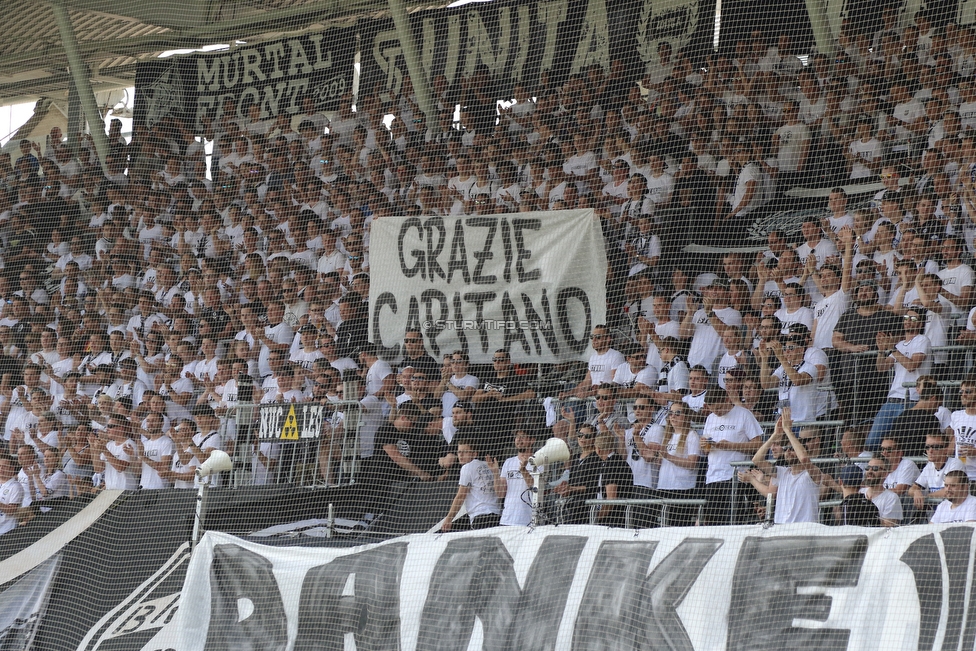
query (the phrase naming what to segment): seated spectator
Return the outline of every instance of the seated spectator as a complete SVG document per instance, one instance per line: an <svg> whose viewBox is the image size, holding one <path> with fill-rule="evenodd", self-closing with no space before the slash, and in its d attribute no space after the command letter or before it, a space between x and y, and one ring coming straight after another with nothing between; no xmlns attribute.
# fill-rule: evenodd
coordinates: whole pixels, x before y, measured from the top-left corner
<svg viewBox="0 0 976 651"><path fill-rule="evenodd" d="M890 527L898 526L903 518L903 513L901 501L898 495L884 486L884 482L888 474L889 469L887 461L880 453L875 453L866 466L864 472L864 487L860 490L879 510L882 526Z"/></svg>
<svg viewBox="0 0 976 651"><path fill-rule="evenodd" d="M946 473L944 480L944 486L945 500L939 504L931 518L932 524L945 523L967 522L976 521L976 497L970 495L969 478L964 470L954 470Z"/></svg>
<svg viewBox="0 0 976 651"><path fill-rule="evenodd" d="M881 523L878 507L861 492L865 473L858 465L845 465L839 476L839 484L842 490L843 498L837 512L837 521L839 525L878 527Z"/></svg>
<svg viewBox="0 0 976 651"><path fill-rule="evenodd" d="M954 470L959 470L965 474L965 466L957 459L950 456L951 441L949 437L943 434L934 434L926 437L925 449L928 462L922 470L909 490L909 494L912 498L915 511L909 519L913 521L928 521L930 510L926 503L926 499L932 497L946 497L945 478L948 473Z"/></svg>

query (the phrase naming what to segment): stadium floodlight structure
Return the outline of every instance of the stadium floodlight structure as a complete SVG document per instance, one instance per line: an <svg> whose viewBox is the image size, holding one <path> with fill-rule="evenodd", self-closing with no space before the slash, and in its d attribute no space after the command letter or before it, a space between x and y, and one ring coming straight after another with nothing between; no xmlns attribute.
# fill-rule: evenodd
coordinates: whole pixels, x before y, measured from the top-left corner
<svg viewBox="0 0 976 651"><path fill-rule="evenodd" d="M565 441L559 438L553 437L548 440L545 445L534 453L528 460L534 468L529 472L533 478L532 499L532 522L533 526L542 524L540 512L541 508L544 503L544 497L545 484L541 479L542 472L540 468L547 468L554 463L561 463L570 459L571 454L568 446Z"/></svg>
<svg viewBox="0 0 976 651"><path fill-rule="evenodd" d="M227 453L221 450L213 450L207 460L202 463L196 470L198 489L196 508L192 538L192 545L195 546L199 539L206 488L211 484L210 478L213 474L233 470L233 461Z"/></svg>

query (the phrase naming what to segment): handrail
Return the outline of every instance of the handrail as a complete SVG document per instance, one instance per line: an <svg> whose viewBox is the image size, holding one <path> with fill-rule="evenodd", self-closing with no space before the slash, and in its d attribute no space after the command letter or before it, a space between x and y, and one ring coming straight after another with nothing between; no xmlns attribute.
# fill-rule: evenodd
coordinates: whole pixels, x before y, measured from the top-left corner
<svg viewBox="0 0 976 651"><path fill-rule="evenodd" d="M618 506L624 506L625 510L624 528L631 528L632 521L631 510L634 506L662 506L659 516L659 526L663 527L667 526L667 512L669 506L698 506L698 521L702 521L703 508L707 503L706 499L696 498L632 498L614 500L604 499L593 499L585 500L584 504L590 507L590 525L596 524L596 512L598 507L603 505Z"/></svg>

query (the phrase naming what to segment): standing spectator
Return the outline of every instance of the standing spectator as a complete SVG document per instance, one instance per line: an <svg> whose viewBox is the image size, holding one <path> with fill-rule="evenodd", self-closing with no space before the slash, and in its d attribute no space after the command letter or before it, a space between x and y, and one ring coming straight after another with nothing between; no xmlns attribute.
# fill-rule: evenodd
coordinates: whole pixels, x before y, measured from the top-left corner
<svg viewBox="0 0 976 651"><path fill-rule="evenodd" d="M799 112L797 102L787 101L783 107L784 124L773 134L772 143L776 154L778 170L777 181L784 189L788 189L798 184L803 180L807 170L806 165L810 150L811 140L811 135L808 127L799 120Z"/></svg>
<svg viewBox="0 0 976 651"><path fill-rule="evenodd" d="M688 364L692 367L700 365L706 368L710 375L714 373L716 364L724 351L721 337L727 328L739 328L742 324L741 313L728 305L729 289L728 282L721 279L715 279L705 291L699 310L686 314L680 326L680 337L692 339L688 357Z"/></svg>
<svg viewBox="0 0 976 651"><path fill-rule="evenodd" d="M441 532L448 532L452 530L454 519L463 504L469 519L470 529L475 530L498 526L501 513L494 487L494 475L486 462L479 458L478 442L461 439L457 443L458 462L461 466L460 470L459 487L441 527Z"/></svg>
<svg viewBox="0 0 976 651"><path fill-rule="evenodd" d="M584 398L592 396L601 384L612 382L615 370L626 361L623 355L611 346L611 336L606 325L601 324L594 326L591 336L592 345L594 352L589 358L587 374L584 378L574 389L560 393L559 398L563 399L571 397Z"/></svg>
<svg viewBox="0 0 976 651"><path fill-rule="evenodd" d="M596 452L602 462L599 481L599 497L608 500L623 500L632 498L634 484L632 471L623 458L617 453L618 445L618 438L611 433L607 432L596 436ZM610 526L624 526L625 520L623 507L604 505L597 510L597 522Z"/></svg>
<svg viewBox="0 0 976 651"><path fill-rule="evenodd" d="M9 455L0 455L0 534L6 533L14 529L17 525L17 513L23 500L23 489L17 478L17 473L19 469L17 462Z"/></svg>
<svg viewBox="0 0 976 651"><path fill-rule="evenodd" d="M658 496L670 499L683 499L694 498L700 449L699 435L691 426L691 409L681 402L670 405L663 435L664 445L657 455L661 458L657 489ZM672 507L669 523L676 526L685 526L695 523L694 508L684 507Z"/></svg>
<svg viewBox="0 0 976 651"><path fill-rule="evenodd" d="M535 449L536 439L531 430L518 429L514 436L516 455L508 458L499 469L496 458L487 457L485 461L494 475L494 490L497 497L504 500L499 524L506 526L528 526L532 520L532 512L530 490L532 486L531 471L542 472L544 468L535 466L527 461Z"/></svg>
<svg viewBox="0 0 976 651"><path fill-rule="evenodd" d="M764 389L778 388L781 407L788 407L797 421L811 421L817 419L818 398L818 373L816 367L804 359L806 350L805 337L791 334L783 337L781 341L773 340L762 345L757 351L760 358L760 378ZM774 371L770 371L772 364L770 359L773 355L780 364Z"/></svg>
<svg viewBox="0 0 976 651"><path fill-rule="evenodd" d="M772 435L755 453L752 460L756 467L753 471L739 473L740 479L751 484L763 495L773 494L776 498L774 520L778 524L798 522L818 522L821 472L810 460L804 446L794 433L789 409L784 409L783 414L777 421ZM782 441L785 433L788 443L784 445L783 465L773 466L767 459L767 454L771 446ZM766 473L773 473L772 481L767 485L761 480Z"/></svg>
<svg viewBox="0 0 976 651"><path fill-rule="evenodd" d="M887 372L893 368L895 372L889 388L887 401L883 404L874 421L867 440L868 449L876 449L890 428L895 418L911 405L918 401L919 397L916 388L906 388L905 383L914 383L920 375L929 374L932 365L929 339L920 333L924 327L926 310L913 306L908 309L903 317L904 336L899 340L891 333L882 331L877 333L876 338L878 353L876 360L876 368L879 373Z"/></svg>
<svg viewBox="0 0 976 651"><path fill-rule="evenodd" d="M139 488L139 481L136 472L136 464L139 457L138 446L130 437L130 426L124 419L118 416L112 416L105 431L105 439L99 438L99 445L97 449L97 456L92 457L95 471L103 474L104 487L108 490L133 490Z"/></svg>
<svg viewBox="0 0 976 651"><path fill-rule="evenodd" d="M723 524L731 521L739 523L744 515L741 503L732 503L732 485L735 471L730 462L748 460L762 445L762 430L755 418L746 408L732 404L727 394L716 385L710 385L706 395L706 404L712 412L706 419L702 435L702 452L708 455L708 463L705 481L705 498L708 502L705 508L705 519L708 524Z"/></svg>
<svg viewBox="0 0 976 651"><path fill-rule="evenodd" d="M595 451L596 428L590 425L583 425L576 436L581 452L571 461L568 481L558 484L553 491L565 500L565 523L582 524L589 522L589 508L585 504L585 500L597 498L602 461ZM569 424L575 425L571 410L566 410ZM571 430L569 434L577 434Z"/></svg>
<svg viewBox="0 0 976 651"><path fill-rule="evenodd" d="M172 488L172 483L167 477L167 472L171 469L174 450L174 444L171 438L163 432L163 417L161 413L151 412L146 417L144 423L144 433L139 457L142 463L140 486L144 489L155 489Z"/></svg>

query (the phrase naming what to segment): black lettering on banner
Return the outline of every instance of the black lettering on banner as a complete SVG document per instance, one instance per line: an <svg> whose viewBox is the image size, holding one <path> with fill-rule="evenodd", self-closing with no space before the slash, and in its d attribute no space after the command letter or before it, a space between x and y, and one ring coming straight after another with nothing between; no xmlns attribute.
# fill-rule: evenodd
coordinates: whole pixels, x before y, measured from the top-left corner
<svg viewBox="0 0 976 651"><path fill-rule="evenodd" d="M643 636L634 647L638 649L677 651L694 651L694 647L676 610L709 561L724 543L722 539L696 539L686 538L655 567L644 583L640 605L637 612L644 624L639 634Z"/></svg>
<svg viewBox="0 0 976 651"><path fill-rule="evenodd" d="M522 651L552 651L580 556L588 540L579 536L547 536L534 558L524 585L510 630L509 641L505 648Z"/></svg>
<svg viewBox="0 0 976 651"><path fill-rule="evenodd" d="M362 651L398 651L400 647L400 581L408 547L408 543L394 543L337 559L327 564L308 570L303 583L298 612L298 630L294 649L298 651L343 651L345 633L354 633L357 648ZM354 576L354 596L342 596L350 575Z"/></svg>
<svg viewBox="0 0 976 651"><path fill-rule="evenodd" d="M476 617L482 622L484 639L483 649L503 649L521 592L514 570L513 559L500 539L495 537L461 539L451 541L439 558L431 576L425 604L421 615L420 626L416 648L428 651L464 651L468 646Z"/></svg>
<svg viewBox="0 0 976 651"><path fill-rule="evenodd" d="M556 305L561 334L572 352L583 353L589 344L588 336L592 327L592 310L588 297L583 289L576 287L570 287L560 290L557 296ZM580 338L578 340L574 335L567 305L570 299L576 299L582 305L585 314L584 327Z"/></svg>
<svg viewBox="0 0 976 651"><path fill-rule="evenodd" d="M210 570L211 609L205 648L209 651L238 651L242 649L253 651L277 651L287 645L287 618L278 585L272 571L274 565L270 560L236 545L215 545ZM247 604L253 609L245 617L241 610L242 604Z"/></svg>
<svg viewBox="0 0 976 651"><path fill-rule="evenodd" d="M466 220L467 225L477 228L487 228L484 245L481 251L476 251L473 255L477 261L471 281L475 284L490 285L496 283L497 277L493 275L486 276L482 275L485 263L493 258L492 248L494 239L498 226L498 219L490 217L477 217Z"/></svg>
<svg viewBox="0 0 976 651"><path fill-rule="evenodd" d="M537 312L532 302L531 297L524 293L521 296L526 320L531 324L540 324L542 334L550 351L555 355L559 355L559 345L554 328L552 326L552 316L547 291L544 287L542 291L541 302L542 316ZM537 355L542 355L542 350L538 333L540 328L530 327L530 333L532 337L535 350Z"/></svg>
<svg viewBox="0 0 976 651"><path fill-rule="evenodd" d="M525 244L523 230L530 230L539 231L542 227L542 223L541 219L535 218L515 218L513 222L514 237L516 249L516 270L519 283L539 280L541 277L541 269L536 268L526 272L523 263L531 258L533 252L525 248Z"/></svg>
<svg viewBox="0 0 976 651"><path fill-rule="evenodd" d="M972 529L968 527L954 527L945 530L940 533L943 543L946 567L952 570L947 572L949 581L946 605L948 609L945 634L943 638L942 649L957 649L964 615L967 584L966 579L971 556ZM972 648L972 640L969 647Z"/></svg>
<svg viewBox="0 0 976 651"><path fill-rule="evenodd" d="M484 321L484 305L495 300L498 295L494 292L469 292L464 295L464 301L467 303L474 303L476 311L475 316L475 322L478 328L479 339L482 353L488 352L489 344L489 335L482 326Z"/></svg>
<svg viewBox="0 0 976 651"><path fill-rule="evenodd" d="M513 257L511 230L509 222L505 219L500 219L503 245L504 259L503 278L506 283L511 282L511 274Z"/></svg>
<svg viewBox="0 0 976 651"><path fill-rule="evenodd" d="M419 303L416 296L410 296L408 303L407 314L407 321L406 330L416 330L421 328L419 305Z"/></svg>
<svg viewBox="0 0 976 651"><path fill-rule="evenodd" d="M518 343L527 355L532 355L532 350L526 337L520 325L520 321L519 316L511 299L507 291L502 294L502 319L508 323L504 329L504 341L503 348L507 351L511 352L513 343Z"/></svg>
<svg viewBox="0 0 976 651"><path fill-rule="evenodd" d="M410 253L416 263L408 267L404 254L404 241L410 228L419 231L419 236L422 240L424 236L424 228L422 222L417 218L407 218L402 224L398 235L397 246L401 272L407 278L412 278L421 272L422 278L426 279L425 269L426 265L424 255L424 251L420 249L413 249Z"/></svg>
<svg viewBox="0 0 976 651"><path fill-rule="evenodd" d="M443 218L439 217L434 217L426 220L424 226L426 231L427 243L427 267L428 269L426 279L433 281L435 276L445 280L446 275L437 258L443 250L446 240L446 228ZM437 241L435 246L434 242L434 235L435 231L437 235Z"/></svg>
<svg viewBox="0 0 976 651"><path fill-rule="evenodd" d="M847 649L850 631L846 629L811 629L792 626L795 618L825 622L830 614L832 598L823 594L800 594L798 588L832 588L857 586L868 545L867 536L837 536L820 538L781 537L764 539L751 537L745 539L739 553L732 582L731 605L728 615L728 651L747 651L755 649L838 651Z"/></svg>
<svg viewBox="0 0 976 651"><path fill-rule="evenodd" d="M454 233L452 239L447 272L447 282L451 283L454 271L460 271L462 279L466 285L471 283L471 276L467 262L467 252L464 237L463 221L459 220L455 222Z"/></svg>
<svg viewBox="0 0 976 651"><path fill-rule="evenodd" d="M447 297L441 291L434 289L430 289L423 292L421 296L421 301L425 307L426 322L431 324L426 334L432 351L439 359L440 353L440 348L436 341L437 336L444 330L443 326L438 326L434 325L434 321L443 321L447 320L449 309ZM439 307L438 314L434 316L433 309L433 305L436 300Z"/></svg>
<svg viewBox="0 0 976 651"><path fill-rule="evenodd" d="M604 541L600 547L590 572L575 624L572 645L572 651L582 651L610 649L634 649L641 648L636 644L638 631L646 614L638 612L642 588L648 567L659 542Z"/></svg>
<svg viewBox="0 0 976 651"><path fill-rule="evenodd" d="M910 544L899 560L909 567L913 573L920 610L919 621L918 649L932 649L937 634L942 607L943 581L939 549L935 541L934 534L921 537Z"/></svg>
<svg viewBox="0 0 976 651"><path fill-rule="evenodd" d="M398 357L400 353L400 344L395 344L391 347L383 347L382 340L380 322L382 309L388 306L393 314L397 314L398 308L395 295L391 292L386 291L380 294L373 302L372 337L372 341L376 343L379 348L379 355L385 359Z"/></svg>
<svg viewBox="0 0 976 651"><path fill-rule="evenodd" d="M460 345L460 350L467 354L469 350L467 339L466 329L464 328L462 302L460 293L456 292L453 297L453 306L455 327Z"/></svg>

